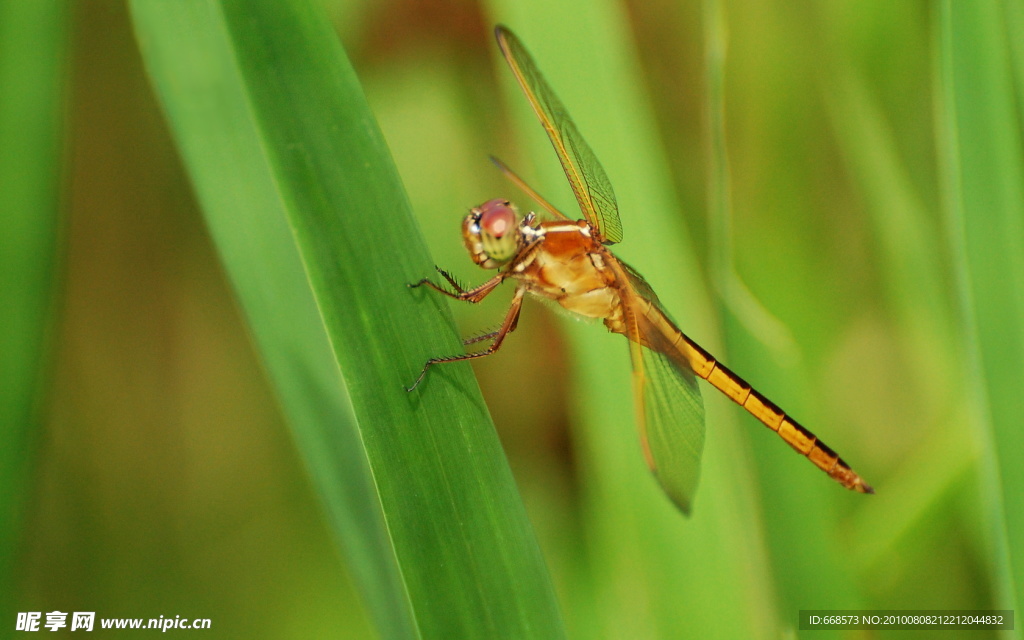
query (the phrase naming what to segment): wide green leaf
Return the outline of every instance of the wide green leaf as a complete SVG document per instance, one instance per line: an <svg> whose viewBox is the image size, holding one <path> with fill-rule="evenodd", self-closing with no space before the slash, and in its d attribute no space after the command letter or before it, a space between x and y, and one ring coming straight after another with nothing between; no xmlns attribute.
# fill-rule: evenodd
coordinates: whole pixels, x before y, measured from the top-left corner
<svg viewBox="0 0 1024 640"><path fill-rule="evenodd" d="M549 578L485 407L464 364L434 370L414 393L404 391L428 357L462 350L444 302L405 285L431 273L432 267L400 182L352 68L324 16L308 2L258 3L205 0L171 3L135 0L132 6L143 53L211 228L312 478L383 637L559 637L562 630Z"/></svg>

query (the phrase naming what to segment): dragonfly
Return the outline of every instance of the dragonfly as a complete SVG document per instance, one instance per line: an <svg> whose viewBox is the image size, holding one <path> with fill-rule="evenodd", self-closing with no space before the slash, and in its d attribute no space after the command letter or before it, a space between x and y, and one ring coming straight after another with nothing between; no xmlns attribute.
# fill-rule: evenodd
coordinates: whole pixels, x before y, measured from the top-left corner
<svg viewBox="0 0 1024 640"><path fill-rule="evenodd" d="M499 328L463 342L467 345L491 341L482 351L429 359L408 392L416 388L432 366L492 356L516 328L526 293L556 303L571 313L602 320L608 330L628 338L639 441L647 465L667 495L684 513L689 515L698 481L705 436L704 407L697 378L705 380L756 418L842 486L862 494L875 491L831 448L683 333L666 312L652 288L636 270L614 255L609 247L622 240L623 234L616 199L608 176L521 41L507 28L498 24L495 33L499 48L551 141L584 218L575 220L554 207L500 160L491 159L504 174L547 212L551 219L543 220L533 211L524 215L507 199L492 199L472 209L462 222L463 241L474 263L485 269L497 269L497 274L478 286L466 289L444 269L436 268L448 286L425 278L408 286L424 286L461 301L478 303L508 279L517 282L511 304Z"/></svg>

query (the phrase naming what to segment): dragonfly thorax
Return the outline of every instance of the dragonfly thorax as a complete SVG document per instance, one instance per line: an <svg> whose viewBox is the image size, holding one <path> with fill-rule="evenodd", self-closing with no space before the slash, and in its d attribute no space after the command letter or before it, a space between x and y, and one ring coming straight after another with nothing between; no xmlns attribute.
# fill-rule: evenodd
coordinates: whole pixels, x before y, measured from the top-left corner
<svg viewBox="0 0 1024 640"><path fill-rule="evenodd" d="M498 268L508 263L515 257L537 232L534 226L535 216L531 213L525 217L521 217L515 206L503 199L493 199L473 208L463 221L463 237L465 245L473 260L483 268Z"/></svg>

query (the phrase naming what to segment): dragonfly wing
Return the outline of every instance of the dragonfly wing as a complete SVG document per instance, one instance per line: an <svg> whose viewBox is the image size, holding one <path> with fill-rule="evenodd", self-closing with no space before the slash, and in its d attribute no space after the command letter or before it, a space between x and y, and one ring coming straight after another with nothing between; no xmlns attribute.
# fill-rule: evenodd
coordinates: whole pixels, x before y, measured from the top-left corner
<svg viewBox="0 0 1024 640"><path fill-rule="evenodd" d="M517 37L504 26L498 25L495 32L502 53L542 123L554 147L584 216L591 226L599 231L605 244L618 243L622 238L622 229L613 188L603 168L569 116L564 106L543 77L530 55Z"/></svg>
<svg viewBox="0 0 1024 640"><path fill-rule="evenodd" d="M627 281L629 286L626 298L627 326L633 370L634 390L641 441L648 464L664 490L685 514L689 513L698 482L705 435L705 423L703 403L696 376L683 354L673 352L674 338L659 327L674 326L653 290L643 277L626 263L616 260L619 276Z"/></svg>
<svg viewBox="0 0 1024 640"><path fill-rule="evenodd" d="M699 480L705 432L704 410L700 391L692 371L682 371L665 355L630 340L638 423L641 441L648 464L664 491L685 514L689 515L693 499Z"/></svg>

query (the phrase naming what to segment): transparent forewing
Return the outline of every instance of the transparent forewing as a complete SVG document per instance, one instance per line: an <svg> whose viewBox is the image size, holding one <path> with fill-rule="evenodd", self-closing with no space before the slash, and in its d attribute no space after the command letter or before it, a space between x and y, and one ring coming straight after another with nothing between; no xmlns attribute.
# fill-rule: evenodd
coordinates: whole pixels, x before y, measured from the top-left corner
<svg viewBox="0 0 1024 640"><path fill-rule="evenodd" d="M516 36L506 28L499 25L496 29L496 37L503 54L541 121L554 147L586 220L599 231L605 244L618 243L622 238L622 230L613 189L603 168L569 116L564 106L544 79L530 55Z"/></svg>

